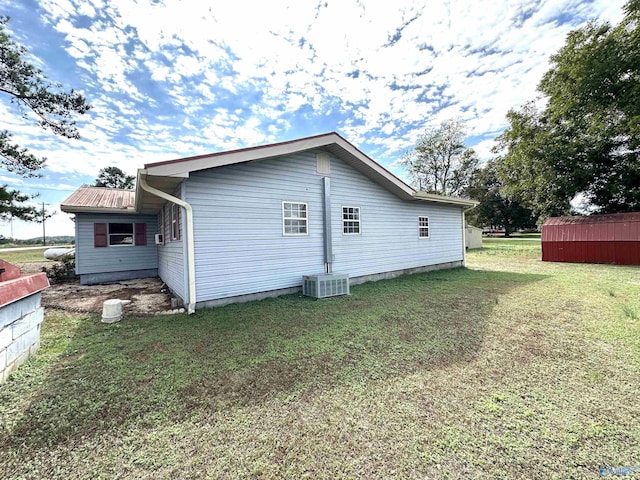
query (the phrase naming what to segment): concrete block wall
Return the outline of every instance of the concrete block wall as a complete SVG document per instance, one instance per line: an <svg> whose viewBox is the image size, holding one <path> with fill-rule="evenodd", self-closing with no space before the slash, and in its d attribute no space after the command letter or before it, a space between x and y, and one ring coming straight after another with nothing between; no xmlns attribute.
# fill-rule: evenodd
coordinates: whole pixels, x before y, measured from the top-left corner
<svg viewBox="0 0 640 480"><path fill-rule="evenodd" d="M44 311L41 305L41 293L38 292L7 305L0 307L0 383L4 382L12 371L37 352L40 344L40 327L44 317Z"/></svg>

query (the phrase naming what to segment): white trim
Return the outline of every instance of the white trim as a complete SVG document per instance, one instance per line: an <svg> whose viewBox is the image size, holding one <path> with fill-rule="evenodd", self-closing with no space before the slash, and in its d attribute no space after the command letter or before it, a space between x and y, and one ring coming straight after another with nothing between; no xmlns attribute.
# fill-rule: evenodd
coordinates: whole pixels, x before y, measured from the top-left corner
<svg viewBox="0 0 640 480"><path fill-rule="evenodd" d="M309 210L307 202L283 200L281 204L282 212L282 232L283 236L308 236L309 234L310 223L309 220ZM285 220L305 220L306 224L306 233L286 233L285 224ZM285 203L299 205L304 205L305 209L306 217L285 217Z"/></svg>
<svg viewBox="0 0 640 480"><path fill-rule="evenodd" d="M135 234L136 236L135 227L135 222L107 222L107 247L118 247L116 248L125 247L131 247L136 246L135 241ZM126 224L131 225L132 229L132 243L128 244L127 243L117 244L111 244L111 237L112 233L110 232L110 228L111 224ZM123 233L113 233L113 235L127 235L129 234Z"/></svg>
<svg viewBox="0 0 640 480"><path fill-rule="evenodd" d="M189 157L172 161L147 164L144 171L147 175L184 178L189 176L191 172L251 161L255 161L298 153L305 151L320 149L328 149L328 153L339 158L360 170L363 174L405 200L414 200L415 190L362 152L353 145L336 133L331 133L285 142L194 157ZM136 205L139 210L141 206L140 199L136 198Z"/></svg>
<svg viewBox="0 0 640 480"><path fill-rule="evenodd" d="M473 207L477 206L480 202L473 200L469 200L456 197L450 197L442 195L426 193L427 192L417 191L413 196L415 200L431 202L438 203L443 203L466 207Z"/></svg>
<svg viewBox="0 0 640 480"><path fill-rule="evenodd" d="M342 230L342 234L346 236L357 236L362 234L361 210L361 206L356 206L342 205L341 208ZM344 209L346 208L357 209L358 213L358 220L345 220L344 215ZM353 232L351 233L345 232L345 221L350 222L357 222L358 226L358 232Z"/></svg>
<svg viewBox="0 0 640 480"><path fill-rule="evenodd" d="M430 238L430 223L429 216L425 215L418 215L418 238L421 239L426 239ZM422 226L421 223L421 219L426 218L427 222L427 223L426 227ZM427 236L425 236L421 235L421 229L423 229L426 228L427 230Z"/></svg>
<svg viewBox="0 0 640 480"><path fill-rule="evenodd" d="M60 210L66 213L101 213L134 214L139 214L134 207L121 208L107 207L96 207L74 206L67 205L61 204Z"/></svg>

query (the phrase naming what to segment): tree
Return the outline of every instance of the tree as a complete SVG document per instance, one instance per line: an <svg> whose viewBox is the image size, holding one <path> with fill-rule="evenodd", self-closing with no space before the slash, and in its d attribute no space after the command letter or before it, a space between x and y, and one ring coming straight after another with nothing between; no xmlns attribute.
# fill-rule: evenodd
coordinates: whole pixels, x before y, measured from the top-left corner
<svg viewBox="0 0 640 480"><path fill-rule="evenodd" d="M0 15L0 92L9 96L11 102L15 105L25 118L34 118L37 124L59 136L76 140L79 136L74 118L76 114L84 114L91 108L81 94L73 90L66 92L59 83L48 80L42 72L28 60L28 50L11 39L6 28L9 18ZM46 159L37 157L25 148L13 142L11 133L6 130L0 130L0 165L9 172L25 177L35 177L40 176L37 171L44 167ZM42 214L37 208L24 205L30 197L14 190L8 190L6 185L0 187L0 218L13 217L29 221L41 219Z"/></svg>
<svg viewBox="0 0 640 480"><path fill-rule="evenodd" d="M460 120L447 120L442 122L439 128L428 129L420 138L411 152L406 155L402 162L407 169L414 185L418 190L445 195L461 195L469 183L473 171L477 168L478 160L474 150L465 147L464 142L466 137L464 125Z"/></svg>
<svg viewBox="0 0 640 480"><path fill-rule="evenodd" d="M134 189L134 185L135 177L127 174L119 168L114 166L102 168L99 172L99 174L93 186L100 187L127 189Z"/></svg>
<svg viewBox="0 0 640 480"><path fill-rule="evenodd" d="M536 220L531 210L524 207L518 202L506 196L501 193L503 185L497 174L497 166L495 161L489 161L484 167L476 170L473 175L470 185L466 190L465 195L481 203L467 213L467 220L479 226L498 226L504 228L506 237L519 228L535 228Z"/></svg>
<svg viewBox="0 0 640 480"><path fill-rule="evenodd" d="M587 198L598 213L610 213L640 210L640 0L631 0L625 7L625 16L619 26L594 22L569 34L565 45L551 59L551 67L538 86L544 106L539 108L534 101L508 113L509 127L498 139L499 174L505 185L504 190L524 203L542 217L570 212L570 200L578 195Z"/></svg>

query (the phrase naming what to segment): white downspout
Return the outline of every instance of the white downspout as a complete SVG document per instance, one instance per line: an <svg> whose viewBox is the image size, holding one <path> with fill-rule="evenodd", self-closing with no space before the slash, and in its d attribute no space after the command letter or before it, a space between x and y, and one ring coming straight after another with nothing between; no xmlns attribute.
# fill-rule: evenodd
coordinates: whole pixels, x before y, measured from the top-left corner
<svg viewBox="0 0 640 480"><path fill-rule="evenodd" d="M187 263L189 288L188 297L189 297L187 311L189 315L195 313L196 295L195 264L195 250L193 220L193 211L191 205L183 200L168 194L148 185L144 176L139 174L139 185L146 191L161 198L178 205L184 208L186 212L187 244Z"/></svg>

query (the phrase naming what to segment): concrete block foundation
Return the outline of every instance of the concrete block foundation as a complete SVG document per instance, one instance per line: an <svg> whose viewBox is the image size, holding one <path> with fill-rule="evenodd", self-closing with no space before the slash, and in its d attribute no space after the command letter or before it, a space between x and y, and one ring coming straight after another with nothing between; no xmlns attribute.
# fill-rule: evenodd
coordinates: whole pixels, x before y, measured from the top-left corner
<svg viewBox="0 0 640 480"><path fill-rule="evenodd" d="M50 285L45 273L21 277L18 269L6 262L0 261L0 280L0 383L3 383L16 368L37 352L40 344L40 327L44 317L44 311L41 305L41 291Z"/></svg>

